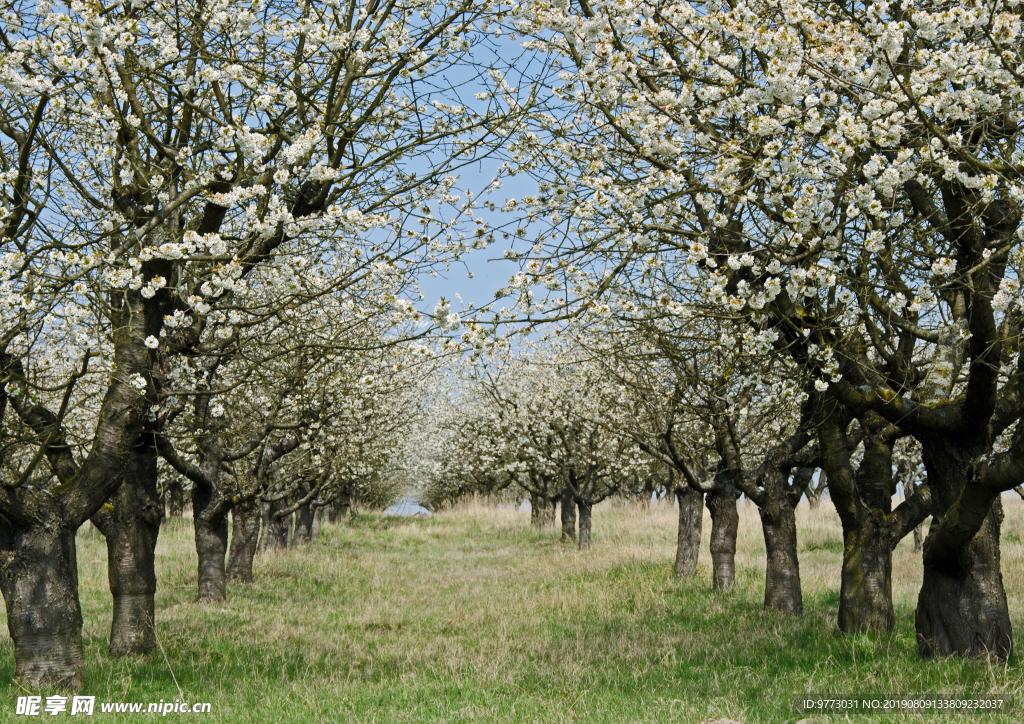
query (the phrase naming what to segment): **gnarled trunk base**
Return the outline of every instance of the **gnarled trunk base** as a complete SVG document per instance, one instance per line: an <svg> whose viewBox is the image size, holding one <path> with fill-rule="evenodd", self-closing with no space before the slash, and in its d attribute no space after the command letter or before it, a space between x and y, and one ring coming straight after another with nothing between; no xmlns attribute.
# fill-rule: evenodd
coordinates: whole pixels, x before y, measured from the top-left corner
<svg viewBox="0 0 1024 724"><path fill-rule="evenodd" d="M6 604L9 632L15 648L15 677L26 690L34 691L55 687L76 690L84 688L86 681L82 642L82 617L78 594L75 531L68 531L55 516L30 528L11 528L4 525L0 532L0 585Z"/></svg>
<svg viewBox="0 0 1024 724"><path fill-rule="evenodd" d="M1000 660L1008 659L1013 649L1012 632L1000 566L999 535L1003 515L1001 501L997 498L981 528L964 550L961 558L952 565L941 566L929 560L925 543L924 577L915 617L918 643L921 656L990 656Z"/></svg>

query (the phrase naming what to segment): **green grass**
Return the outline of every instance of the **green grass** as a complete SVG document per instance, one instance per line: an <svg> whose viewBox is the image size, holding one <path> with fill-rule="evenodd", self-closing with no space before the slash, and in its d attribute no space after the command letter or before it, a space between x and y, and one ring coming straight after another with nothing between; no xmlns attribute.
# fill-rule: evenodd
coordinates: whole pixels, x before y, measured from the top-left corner
<svg viewBox="0 0 1024 724"><path fill-rule="evenodd" d="M169 715L168 720L219 722L694 722L722 716L742 722L848 721L951 721L1017 722L1024 718L1024 708L1015 703L1001 712L853 713L826 715L798 711L796 701L827 696L882 699L927 696L1020 698L1024 686L1019 657L1002 666L974 660L921 661L918 657L911 620L921 567L907 540L898 547L893 565L898 627L889 635L839 636L835 630L841 535L833 510L799 511L801 563L807 614L798 618L763 613L763 546L757 512L741 503L742 526L737 557L737 591L722 595L711 591L706 521L700 569L695 580L675 581L671 576L676 513L665 506L646 510L600 506L594 513L594 548L584 555L557 542L555 532L532 533L527 513L473 506L428 518L398 520L362 515L354 525L330 526L308 548L257 558L255 583L230 587L226 604L195 604L195 561L189 521L174 521L162 532L158 552L158 634L164 651L145 659L111 660L106 653L109 619L105 547L95 532L80 535L79 556L89 688L98 702L175 700L179 684L189 702L210 701L214 710L208 715ZM1014 627L1021 632L1020 592L1024 583L1024 504L1008 504L1002 555ZM14 716L13 647L5 635L0 644L0 683L7 687L0 720L32 720ZM157 720L158 715L100 715L94 721Z"/></svg>

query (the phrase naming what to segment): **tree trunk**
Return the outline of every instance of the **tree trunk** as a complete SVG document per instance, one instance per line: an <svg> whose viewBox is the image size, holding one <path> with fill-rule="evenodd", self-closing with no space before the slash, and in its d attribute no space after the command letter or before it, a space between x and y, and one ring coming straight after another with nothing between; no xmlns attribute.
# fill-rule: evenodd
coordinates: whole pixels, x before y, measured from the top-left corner
<svg viewBox="0 0 1024 724"><path fill-rule="evenodd" d="M702 493L687 486L675 488L679 509L677 548L674 569L675 577L680 578L691 577L696 574L702 530L704 497Z"/></svg>
<svg viewBox="0 0 1024 724"><path fill-rule="evenodd" d="M349 512L350 508L349 497L347 493L342 493L337 497L329 507L329 522L334 523L339 523L344 521Z"/></svg>
<svg viewBox="0 0 1024 724"><path fill-rule="evenodd" d="M561 541L566 542L570 541L575 542L577 537L576 528L576 507L572 491L567 485L562 489L561 506L561 526L562 530Z"/></svg>
<svg viewBox="0 0 1024 724"><path fill-rule="evenodd" d="M156 646L155 629L155 595L157 583L155 568L155 549L160 528L161 506L157 486L157 453L151 433L142 433L130 455L122 483L109 502L92 519L105 538L108 558L108 579L113 601L113 607L109 651L111 656L151 653Z"/></svg>
<svg viewBox="0 0 1024 724"><path fill-rule="evenodd" d="M787 500L769 500L765 506L759 510L766 548L766 573L764 610L772 610L794 615L803 614L802 595L797 548L797 540L795 511Z"/></svg>
<svg viewBox="0 0 1024 724"><path fill-rule="evenodd" d="M311 505L307 502L296 510L294 514L294 525L293 534L289 543L289 547L298 547L308 544L310 537L313 521L313 511ZM301 499L307 496L310 492L304 487L300 487L296 494L297 498Z"/></svg>
<svg viewBox="0 0 1024 724"><path fill-rule="evenodd" d="M555 519L555 506L553 502L540 495L531 494L530 498L531 510L531 525L536 530L543 530L553 528Z"/></svg>
<svg viewBox="0 0 1024 724"><path fill-rule="evenodd" d="M999 659L1008 659L1013 651L1012 630L1001 572L999 538L1003 515L1001 498L996 495L975 534L963 543L971 529L965 521L968 505L960 505L955 513L949 509L969 484L974 473L970 451L960 449L941 439L923 444L923 455L933 499L933 517L923 548L924 575L915 618L919 650L923 656L993 656ZM943 519L952 515L959 516L949 521ZM943 526L944 522L961 524Z"/></svg>
<svg viewBox="0 0 1024 724"><path fill-rule="evenodd" d="M77 690L85 686L85 670L82 646L82 616L79 601L75 538L75 531L65 526L56 514L32 527L13 527L0 522L0 584L6 604L9 634L14 644L16 669L15 677L28 692L55 687Z"/></svg>
<svg viewBox="0 0 1024 724"><path fill-rule="evenodd" d="M716 477L715 490L705 496L705 504L711 514L712 526L710 547L713 569L713 589L725 591L731 590L735 582L735 553L739 519L737 507L737 493L727 473L719 473Z"/></svg>
<svg viewBox="0 0 1024 724"><path fill-rule="evenodd" d="M167 517L181 518L183 514L184 502L184 488L180 480L174 480L168 484L165 494L167 511Z"/></svg>
<svg viewBox="0 0 1024 724"><path fill-rule="evenodd" d="M232 520L230 550L227 565L226 574L229 581L243 583L250 583L253 579L253 562L257 548L260 530L260 515L258 504L254 501L249 501L236 505L232 510Z"/></svg>
<svg viewBox="0 0 1024 724"><path fill-rule="evenodd" d="M918 524L913 530L913 552L922 552L923 548L923 524Z"/></svg>
<svg viewBox="0 0 1024 724"><path fill-rule="evenodd" d="M925 542L924 578L919 596L915 619L919 649L923 656L992 656L1001 660L1008 659L1012 652L1012 631L1001 573L999 538L1003 514L1001 500L997 498L979 531L966 547L958 561L931 561L928 556L929 540Z"/></svg>
<svg viewBox="0 0 1024 724"><path fill-rule="evenodd" d="M810 510L815 510L819 508L824 493L827 487L827 476L825 470L819 470L817 483L812 479L807 487L806 494L808 498L809 506Z"/></svg>
<svg viewBox="0 0 1024 724"><path fill-rule="evenodd" d="M276 516L278 512L283 509L285 505L283 501L273 501L262 505L262 535L260 539L258 550L262 552L285 549L287 545L287 519Z"/></svg>
<svg viewBox="0 0 1024 724"><path fill-rule="evenodd" d="M316 507L314 510L313 519L310 536L311 540L315 541L319 540L324 518L324 507Z"/></svg>
<svg viewBox="0 0 1024 724"><path fill-rule="evenodd" d="M583 498L578 502L579 518L579 550L588 550L590 546L591 540L592 502L589 498Z"/></svg>
<svg viewBox="0 0 1024 724"><path fill-rule="evenodd" d="M193 488L193 509L196 549L198 560L198 599L199 603L212 602L221 602L226 600L226 581L225 558L228 540L228 518L222 509L222 501L218 492L203 485L195 484Z"/></svg>
<svg viewBox="0 0 1024 724"><path fill-rule="evenodd" d="M842 568L838 624L840 631L847 633L893 630L894 622L891 584L892 562L892 543L889 528L869 515L864 515L856 526L844 526L844 552Z"/></svg>

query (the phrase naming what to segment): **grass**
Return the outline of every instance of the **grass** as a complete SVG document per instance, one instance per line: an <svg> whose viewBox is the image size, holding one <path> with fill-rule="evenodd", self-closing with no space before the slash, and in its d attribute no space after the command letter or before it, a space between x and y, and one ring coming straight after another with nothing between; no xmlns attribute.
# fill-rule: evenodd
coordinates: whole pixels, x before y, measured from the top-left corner
<svg viewBox="0 0 1024 724"><path fill-rule="evenodd" d="M158 550L158 633L165 655L113 661L106 654L109 620L105 548L97 533L81 533L78 548L90 693L100 701L146 702L177 699L179 684L189 702L210 701L212 714L170 715L168 719L211 722L695 722L722 716L742 722L869 721L1020 722L1023 704L1009 704L1002 712L846 712L831 715L802 711L794 704L804 698L849 697L880 699L928 696L1021 698L1024 685L1019 656L1003 666L975 660L920 661L911 619L922 570L908 538L899 545L894 558L894 592L898 624L892 635L840 636L835 632L842 536L833 510L798 511L806 615L796 618L762 612L764 551L756 509L742 503L736 591L721 595L710 590L707 519L697 579L676 582L670 575L675 535L675 509L600 506L594 513L594 547L586 555L556 542L555 532L533 533L526 513L474 505L426 518L396 519L362 515L354 525L330 526L308 548L257 558L255 583L230 587L226 604L195 604L195 561L189 520L172 521L162 532ZM1007 501L1002 565L1015 629L1022 631L1024 503ZM14 715L13 646L4 632L0 645L0 685L8 688L0 719L30 721ZM156 720L158 715L102 715L97 708L93 721Z"/></svg>

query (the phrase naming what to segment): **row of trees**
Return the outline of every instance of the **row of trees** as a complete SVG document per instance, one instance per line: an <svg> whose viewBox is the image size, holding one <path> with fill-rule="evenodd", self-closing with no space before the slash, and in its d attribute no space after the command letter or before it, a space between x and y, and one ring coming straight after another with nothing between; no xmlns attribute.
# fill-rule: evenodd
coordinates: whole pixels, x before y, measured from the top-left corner
<svg viewBox="0 0 1024 724"><path fill-rule="evenodd" d="M651 345L665 348L665 366L701 374L711 406L700 418L715 443L719 471L760 506L764 523L786 527L797 490L774 470L813 459L823 469L845 533L839 625L844 632L892 627L891 547L930 513L916 623L922 655L1011 655L1012 636L999 562L1000 496L1024 479L1020 286L1024 165L1020 6L1017 2L848 3L811 0L662 3L523 3L514 26L561 66L560 81L510 149L518 169L539 179L538 193L518 203L534 247L520 254L527 283L508 288L524 317L589 315L613 330L652 327ZM772 451L756 468L745 462L743 412L767 415L784 386L791 383L797 423L773 434ZM926 472L925 483L905 504L892 508L900 441L912 441ZM534 281L561 290L538 301ZM682 332L703 331L703 343L689 344Z"/></svg>
<svg viewBox="0 0 1024 724"><path fill-rule="evenodd" d="M459 167L487 157L527 108L472 63L470 52L493 58L486 26L501 17L500 8L484 2L312 2L171 0L109 4L17 0L5 6L0 37L0 224L0 577L19 678L28 688L85 683L74 535L90 519L107 538L113 610L111 654L146 652L154 646L153 551L159 530L158 476L164 464L191 481L200 602L224 599L229 510L235 513L234 570L249 571L260 503L325 504L354 486L392 479L390 453L415 402L411 395L428 349L417 343L430 325L406 298L418 298L417 274L452 262L469 247L475 201L454 188ZM437 324L449 333L461 326L456 315L443 314ZM463 82L445 81L448 70L468 74Z"/></svg>
<svg viewBox="0 0 1024 724"><path fill-rule="evenodd" d="M794 507L821 468L843 524L844 554L839 625L844 632L892 628L891 555L894 544L931 514L916 623L922 654L1010 656L1012 637L999 564L1000 494L1024 482L1020 287L1022 175L1021 5L1013 1L940 3L926 8L819 0L452 2L164 0L110 5L18 0L4 13L0 70L0 576L19 677L30 687L84 683L74 533L89 519L107 536L113 604L112 653L144 652L153 646L153 550L159 530L158 477L167 469L191 481L200 601L224 599L229 511L234 512L237 570L250 568L260 505L281 505L269 520L280 521L296 506L328 504L354 487L429 476L438 497L513 483L530 495L540 525L562 500L563 526L588 545L593 504L615 491L673 490L681 502L680 573L692 569L701 495L712 513L715 583L731 586L738 495L759 506L768 550L767 607L801 612ZM537 192L501 205L530 249L508 252L523 268L498 295L515 301L490 320L441 300L431 316L419 308L418 276L493 241L474 196L456 189L458 170L492 155L503 157L502 173L534 178ZM489 326L513 320L560 323L557 342L513 345L517 354L476 358L456 375L422 381L437 354L490 347ZM524 42L528 59L511 68L509 36ZM901 480L916 491L894 509L893 493Z"/></svg>

